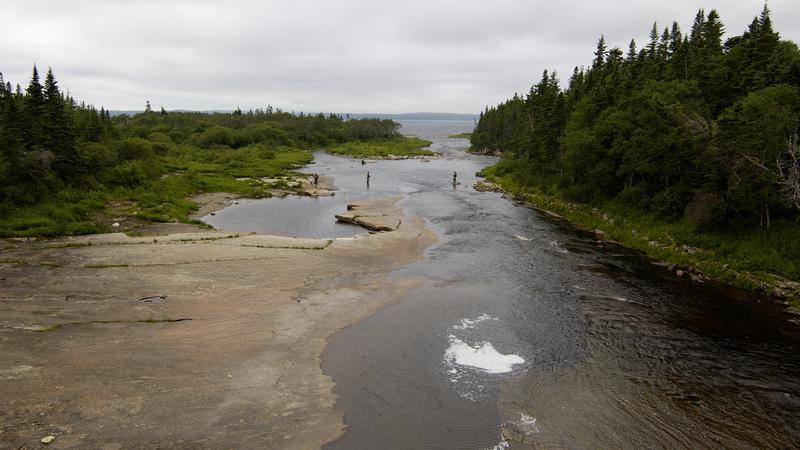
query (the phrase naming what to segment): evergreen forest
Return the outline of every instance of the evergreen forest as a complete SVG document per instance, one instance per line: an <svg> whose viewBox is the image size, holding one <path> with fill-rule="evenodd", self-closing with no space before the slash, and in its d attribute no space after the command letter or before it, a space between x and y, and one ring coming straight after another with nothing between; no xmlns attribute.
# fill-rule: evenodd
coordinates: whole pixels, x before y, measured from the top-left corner
<svg viewBox="0 0 800 450"><path fill-rule="evenodd" d="M662 29L655 23L644 46L632 40L627 49L609 48L603 36L599 39L591 66L576 68L564 88L556 74L547 70L529 92L484 110L471 137L472 152L502 153L501 162L484 173L510 189L522 190L615 213L655 237L661 232L664 241L680 241L708 249L719 257L729 257L749 270L768 271L795 279L800 278L800 152L797 145L800 128L800 51L795 43L782 38L774 28L770 10L765 6L743 33L726 38L726 29L718 12L699 10L687 33L676 22Z"/></svg>

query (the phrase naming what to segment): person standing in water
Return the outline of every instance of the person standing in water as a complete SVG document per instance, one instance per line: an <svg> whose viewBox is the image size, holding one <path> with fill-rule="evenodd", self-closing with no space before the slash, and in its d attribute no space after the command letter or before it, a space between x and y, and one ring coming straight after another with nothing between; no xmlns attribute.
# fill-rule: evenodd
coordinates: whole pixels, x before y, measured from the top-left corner
<svg viewBox="0 0 800 450"><path fill-rule="evenodd" d="M313 177L315 187L318 186L319 175L318 174L314 174Z"/></svg>
<svg viewBox="0 0 800 450"><path fill-rule="evenodd" d="M366 178L366 182L368 188L370 184L370 179L371 177L369 171L367 171Z"/></svg>
<svg viewBox="0 0 800 450"><path fill-rule="evenodd" d="M455 185L457 184L457 173L455 170L453 173L452 184Z"/></svg>

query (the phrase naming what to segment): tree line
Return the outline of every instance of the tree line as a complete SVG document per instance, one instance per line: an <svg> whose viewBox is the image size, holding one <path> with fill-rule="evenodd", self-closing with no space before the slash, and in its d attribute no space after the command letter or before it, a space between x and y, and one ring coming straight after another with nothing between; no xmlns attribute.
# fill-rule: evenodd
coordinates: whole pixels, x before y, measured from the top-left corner
<svg viewBox="0 0 800 450"><path fill-rule="evenodd" d="M741 35L723 40L725 28L716 10L698 12L688 33L684 33L676 22L660 31L654 23L649 40L642 49L632 40L626 52L616 47L609 49L603 37L599 39L591 66L576 68L563 89L555 73L546 72L525 96L517 94L502 104L483 110L471 139L473 151L503 151L503 159L497 170L512 174L516 182L582 202L596 204L611 202L674 221L684 215L696 226L714 226L738 219L767 228L776 217L796 219L800 208L800 153L797 146L800 121L800 51L795 43L783 39L773 28L770 10L766 6Z"/></svg>
<svg viewBox="0 0 800 450"><path fill-rule="evenodd" d="M61 91L52 70L48 69L43 84L35 65L27 88L14 87L0 75L0 212L7 216L14 214L14 208L39 204L64 188L88 191L103 191L120 186L130 188L145 186L168 173L167 156L186 155L188 150L207 150L210 158L218 154L254 154L266 158L274 157L275 151L284 148L313 149L354 140L393 139L399 137L400 124L390 120L372 119L351 119L335 114L294 114L270 107L243 112L238 108L231 113L170 112L163 108L154 112L148 100L144 112L132 116L122 115L112 117L109 111L81 103ZM232 152L242 148L248 152Z"/></svg>

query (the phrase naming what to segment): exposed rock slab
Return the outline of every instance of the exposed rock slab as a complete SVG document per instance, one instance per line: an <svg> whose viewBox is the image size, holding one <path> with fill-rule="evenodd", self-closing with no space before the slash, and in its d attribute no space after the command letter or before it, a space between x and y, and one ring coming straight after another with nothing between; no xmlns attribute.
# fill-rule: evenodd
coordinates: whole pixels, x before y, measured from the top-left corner
<svg viewBox="0 0 800 450"><path fill-rule="evenodd" d="M334 241L211 232L141 238L115 234L54 241L8 241L2 257L14 263L0 264L0 399L0 448L20 448L37 444L43 436L54 435L57 448L267 448L296 449L318 448L341 435L345 428L341 412L335 409L334 383L320 368L320 356L331 333L362 319L425 281L417 278L391 277L386 274L422 257L426 247L437 240L421 218L403 216L396 197L370 202L373 214L402 218L404 226L396 231Z"/></svg>
<svg viewBox="0 0 800 450"><path fill-rule="evenodd" d="M400 226L401 222L400 218L395 216L366 216L359 212L347 212L349 213L336 214L336 219L341 222L350 223L363 227L371 231L394 231Z"/></svg>
<svg viewBox="0 0 800 450"><path fill-rule="evenodd" d="M304 195L317 197L335 196L334 176L318 175L318 179L316 184L313 182L313 175L304 180L302 187L302 191Z"/></svg>
<svg viewBox="0 0 800 450"><path fill-rule="evenodd" d="M189 218L198 219L206 215L224 208L232 204L232 203L241 196L238 194L222 192L214 192L199 194L191 198L191 200L198 204L198 210L191 214Z"/></svg>
<svg viewBox="0 0 800 450"><path fill-rule="evenodd" d="M394 208L388 211L385 200L380 200L370 199L364 201L351 203L347 205L348 212L335 215L336 219L341 222L350 223L363 227L371 231L394 231L398 229L403 221L400 219L401 212Z"/></svg>

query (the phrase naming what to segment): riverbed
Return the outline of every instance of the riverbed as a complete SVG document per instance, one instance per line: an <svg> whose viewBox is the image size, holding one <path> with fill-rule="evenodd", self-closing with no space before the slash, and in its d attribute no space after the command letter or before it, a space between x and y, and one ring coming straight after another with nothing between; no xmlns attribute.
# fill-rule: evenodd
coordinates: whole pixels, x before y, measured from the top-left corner
<svg viewBox="0 0 800 450"><path fill-rule="evenodd" d="M331 340L324 355L323 369L337 383L338 404L349 427L345 435L326 448L491 448L508 439L509 445L584 448L678 447L690 448L793 447L800 445L800 333L776 304L738 292L673 278L636 252L598 241L593 236L502 199L499 194L474 191L475 172L496 161L491 157L466 154L467 141L446 136L471 129L472 123L444 122L404 122L404 132L433 140L433 149L443 155L428 162L415 160L367 162L318 153L306 172L333 176L339 190L332 204L387 194L402 194L407 214L422 216L439 236L439 243L429 248L425 259L394 272L392 276L425 278L427 282L360 323L340 331ZM302 221L331 220L326 208L303 212ZM460 184L451 184L454 171ZM281 210L284 222L290 210Z"/></svg>

